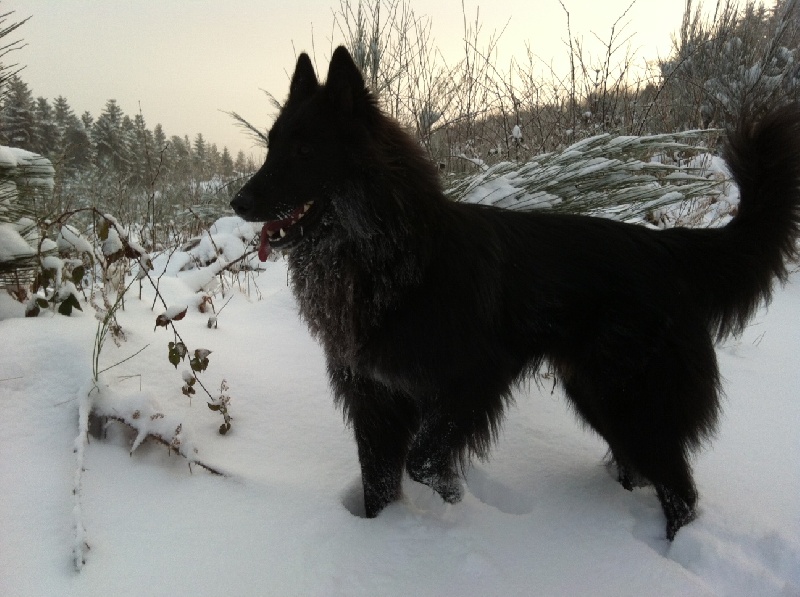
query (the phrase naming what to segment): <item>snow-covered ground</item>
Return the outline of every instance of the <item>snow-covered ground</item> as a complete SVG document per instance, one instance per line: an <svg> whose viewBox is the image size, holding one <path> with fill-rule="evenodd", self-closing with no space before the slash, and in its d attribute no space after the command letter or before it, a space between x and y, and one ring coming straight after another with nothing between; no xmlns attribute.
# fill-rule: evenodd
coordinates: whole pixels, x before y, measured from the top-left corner
<svg viewBox="0 0 800 597"><path fill-rule="evenodd" d="M797 272L741 337L729 340L718 351L727 394L717 440L696 459L696 477L701 497L700 518L680 531L671 545L664 538L664 518L651 488L626 493L603 467L604 444L582 429L549 378L520 388L490 462L476 463L467 476L465 499L449 506L425 487L405 479L405 498L371 521L360 517L360 484L355 444L332 403L320 350L297 317L284 262L278 261L232 296L213 329L198 309L198 271L181 273L169 266L160 287L170 305L189 305L187 316L176 324L190 350L201 347L212 351L202 382L214 393L224 378L230 387L232 428L225 437L217 432L223 417L208 409L200 392L190 400L181 393L183 364L176 369L167 361L172 332L156 325L151 293L139 300L134 286L118 319L128 337L119 347L107 340L100 358L100 369L142 352L102 374L100 392L92 395L106 406L140 404L142 415L161 413L167 422L181 421L184 445L198 448L197 459L226 473L217 477L150 441L129 455L132 434L116 422L109 425L107 438L75 451L80 407L90 386L97 323L89 306L69 317L47 313L28 320L7 296L0 297L0 403L4 417L0 434L0 595L6 597L79 596L471 596L592 595L597 596L800 595L800 276ZM88 546L85 566L78 573L72 560L79 520ZM215 296L217 310L228 299Z"/></svg>

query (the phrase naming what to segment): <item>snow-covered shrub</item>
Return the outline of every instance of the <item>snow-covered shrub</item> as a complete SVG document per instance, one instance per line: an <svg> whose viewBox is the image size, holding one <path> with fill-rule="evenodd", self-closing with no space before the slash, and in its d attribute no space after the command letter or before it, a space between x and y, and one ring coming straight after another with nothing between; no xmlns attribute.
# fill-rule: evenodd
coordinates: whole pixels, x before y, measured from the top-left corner
<svg viewBox="0 0 800 597"><path fill-rule="evenodd" d="M681 29L675 40L671 55L659 64L663 82L659 97L660 105L654 111L667 120L666 124L678 130L688 127L728 126L744 115L757 116L776 106L800 99L800 3L796 0L780 0L771 8L762 1L748 0L742 8L735 2L719 3L713 19L709 20L702 15L701 5L688 2Z"/></svg>
<svg viewBox="0 0 800 597"><path fill-rule="evenodd" d="M52 255L55 247L49 240L42 244L33 216L32 201L43 193L52 192L54 169L49 160L37 154L14 147L0 146L0 288L4 287L17 293L21 292L22 283L30 280L40 260L36 254Z"/></svg>

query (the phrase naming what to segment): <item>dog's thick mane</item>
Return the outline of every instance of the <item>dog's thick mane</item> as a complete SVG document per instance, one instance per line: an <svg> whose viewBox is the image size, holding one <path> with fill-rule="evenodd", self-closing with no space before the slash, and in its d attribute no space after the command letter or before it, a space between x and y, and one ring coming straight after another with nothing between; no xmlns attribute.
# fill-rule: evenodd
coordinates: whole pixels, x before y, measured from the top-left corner
<svg viewBox="0 0 800 597"><path fill-rule="evenodd" d="M288 256L292 288L300 306L300 314L307 323L311 332L327 347L336 347L334 351L342 362L353 362L361 349L369 332L380 325L385 311L392 308L402 295L404 289L418 283L422 275L423 267L420 257L410 246L414 237L406 231L400 236L388 238L375 229L378 219L365 219L350 211L352 203L365 200L365 189L354 187L344 193L333 195L330 211L305 243L293 250Z"/></svg>
<svg viewBox="0 0 800 597"><path fill-rule="evenodd" d="M370 150L354 168L357 176L352 179L338 182L330 197L330 204L321 224L309 234L308 241L295 248L289 255L292 286L300 305L300 311L315 336L327 346L337 346L336 351L343 362L352 362L370 331L381 324L385 314L403 300L404 292L410 287L419 284L434 251L436 231L430 227L448 207L435 166L424 151L396 121L382 114L373 95L356 78L356 88L343 90L341 80L352 80L352 75L339 73L335 62L327 78L338 80L339 93L348 92L353 102L352 109L360 123L370 134ZM316 93L326 92L323 86Z"/></svg>

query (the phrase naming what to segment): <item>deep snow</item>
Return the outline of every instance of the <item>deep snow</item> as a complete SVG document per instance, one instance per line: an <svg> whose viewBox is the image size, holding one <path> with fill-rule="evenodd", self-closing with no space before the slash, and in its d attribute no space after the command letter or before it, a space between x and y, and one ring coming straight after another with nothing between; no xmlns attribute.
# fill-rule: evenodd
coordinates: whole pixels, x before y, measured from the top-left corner
<svg viewBox="0 0 800 597"><path fill-rule="evenodd" d="M800 354L800 273L795 272L767 310L762 310L741 337L728 340L718 351L727 394L718 437L696 460L695 473L701 497L699 519L680 531L671 545L664 538L664 520L655 495L649 487L626 493L603 467L604 444L579 426L550 378L520 388L490 462L477 462L467 476L465 499L449 506L425 487L405 479L405 498L373 520L363 519L355 444L331 401L322 354L297 316L284 262L269 262L244 293L237 288L212 329L198 309L197 286L213 279L214 269L179 272L177 255L160 283L170 305L189 305L188 315L176 324L188 347L211 349L209 369L200 378L213 393L224 378L230 386L232 429L225 437L217 433L222 417L208 409L200 393L189 400L181 393L183 364L176 370L166 359L173 332L153 326L160 309L151 312L152 294L138 301L135 284L118 319L128 338L118 347L106 341L99 366L108 367L148 345L139 355L102 374L101 397L109 408L140 404L182 423L186 444L197 447L199 459L227 473L225 477L211 475L152 441L128 454L134 435L113 422L104 441L90 440L84 454L75 454L79 407L91 383L91 358L97 323L89 307L68 317L45 313L34 319L20 318L22 308L5 296L0 297L0 402L5 419L0 434L0 595L7 597L141 595L340 596L705 595L800 595ZM85 528L86 565L77 573L72 560L76 516ZM72 497L78 459L84 462L79 500ZM215 295L217 310L228 299Z"/></svg>

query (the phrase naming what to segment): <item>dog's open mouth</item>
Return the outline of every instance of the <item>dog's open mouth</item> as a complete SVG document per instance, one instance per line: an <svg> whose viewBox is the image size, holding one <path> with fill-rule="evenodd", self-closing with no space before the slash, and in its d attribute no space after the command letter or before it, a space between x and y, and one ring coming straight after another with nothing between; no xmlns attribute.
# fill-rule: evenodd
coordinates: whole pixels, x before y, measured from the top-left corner
<svg viewBox="0 0 800 597"><path fill-rule="evenodd" d="M308 201L293 210L283 219L266 221L262 228L258 253L260 261L266 261L273 248L285 248L304 235L304 225L303 221L312 211L315 201Z"/></svg>

